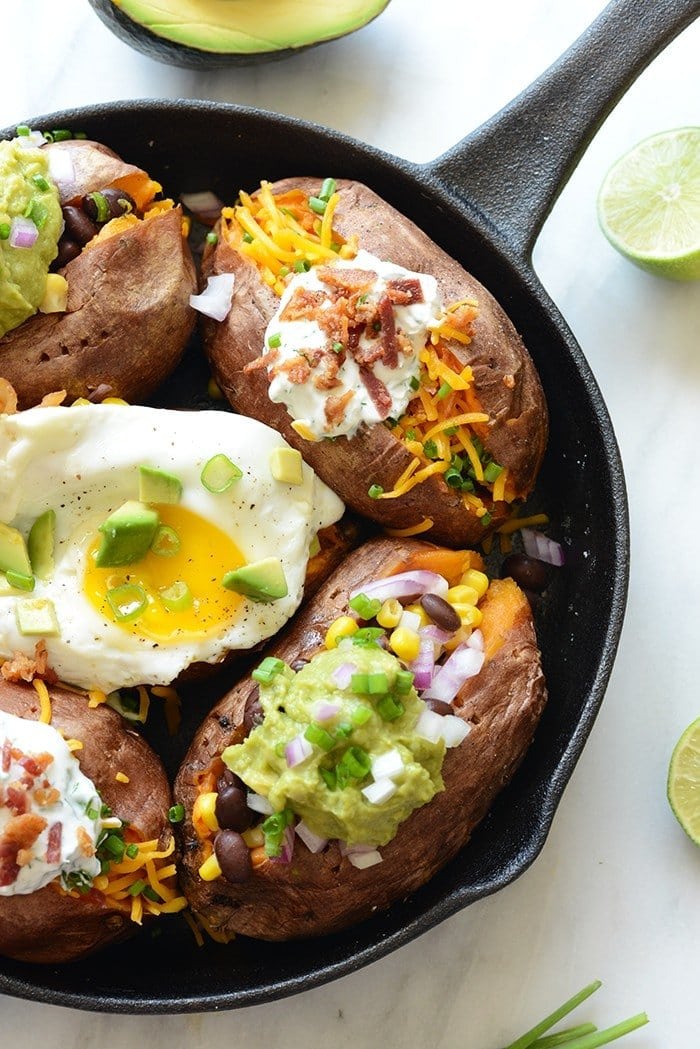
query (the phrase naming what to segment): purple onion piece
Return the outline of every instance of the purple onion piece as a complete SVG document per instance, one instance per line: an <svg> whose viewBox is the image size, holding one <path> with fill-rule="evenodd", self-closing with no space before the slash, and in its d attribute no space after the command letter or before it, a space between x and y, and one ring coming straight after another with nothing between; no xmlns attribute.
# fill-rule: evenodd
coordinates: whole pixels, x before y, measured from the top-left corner
<svg viewBox="0 0 700 1049"><path fill-rule="evenodd" d="M414 675L414 686L419 693L430 686L433 679L435 664L435 649L433 639L423 634L420 638L420 644L419 653L415 660L409 664L409 668Z"/></svg>
<svg viewBox="0 0 700 1049"><path fill-rule="evenodd" d="M422 699L438 699L448 703L452 703L457 694L468 679L478 674L484 664L484 653L465 643L457 647L445 663L438 669L433 678L431 685L423 692Z"/></svg>
<svg viewBox="0 0 700 1049"><path fill-rule="evenodd" d="M339 665L333 672L331 676L333 680L341 689L345 689L349 687L351 683L352 676L356 672L357 668L354 663L346 662Z"/></svg>
<svg viewBox="0 0 700 1049"><path fill-rule="evenodd" d="M320 852L325 848L328 843L328 839L321 837L311 830L303 820L300 820L295 827L295 832L307 847L311 853L315 854Z"/></svg>
<svg viewBox="0 0 700 1049"><path fill-rule="evenodd" d="M31 219L24 216L14 216L11 222L9 241L9 245L14 248L32 248L38 239L39 232L37 227Z"/></svg>
<svg viewBox="0 0 700 1049"><path fill-rule="evenodd" d="M416 570L397 574L392 576L367 583L350 594L350 600L361 593L370 598L375 598L383 601L394 598L399 600L413 597L417 594L434 593L444 597L450 587L447 580L439 574L425 570Z"/></svg>
<svg viewBox="0 0 700 1049"><path fill-rule="evenodd" d="M312 755L313 748L310 742L300 733L285 745L285 756L288 767L295 767Z"/></svg>

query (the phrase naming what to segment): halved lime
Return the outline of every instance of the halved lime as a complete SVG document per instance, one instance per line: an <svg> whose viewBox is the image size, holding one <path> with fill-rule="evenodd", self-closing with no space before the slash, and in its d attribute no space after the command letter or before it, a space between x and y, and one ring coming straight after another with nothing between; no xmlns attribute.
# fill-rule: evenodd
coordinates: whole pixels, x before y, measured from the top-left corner
<svg viewBox="0 0 700 1049"><path fill-rule="evenodd" d="M700 280L700 127L686 127L659 133L641 142L616 162L604 180L598 196L598 215L601 228L612 245L634 263L646 270L662 277L679 280Z"/></svg>
<svg viewBox="0 0 700 1049"><path fill-rule="evenodd" d="M673 751L668 772L667 791L668 799L674 814L685 831L695 844L700 845L700 717L684 730Z"/></svg>

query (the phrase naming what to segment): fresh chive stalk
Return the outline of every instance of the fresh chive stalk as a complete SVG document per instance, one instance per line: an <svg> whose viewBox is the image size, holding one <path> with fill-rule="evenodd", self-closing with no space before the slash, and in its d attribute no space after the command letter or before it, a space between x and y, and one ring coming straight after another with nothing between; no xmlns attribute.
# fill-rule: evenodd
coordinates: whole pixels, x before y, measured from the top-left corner
<svg viewBox="0 0 700 1049"><path fill-rule="evenodd" d="M505 1049L571 1049L598 1049L648 1023L648 1016L644 1011L603 1030L598 1030L594 1024L586 1023L549 1035L544 1035L547 1031L589 997L601 986L601 981L597 980L589 984L515 1041L509 1044Z"/></svg>
<svg viewBox="0 0 700 1049"><path fill-rule="evenodd" d="M514 1042L508 1045L505 1049L529 1049L536 1040L600 988L601 980L595 980L569 999L558 1008L521 1036Z"/></svg>
<svg viewBox="0 0 700 1049"><path fill-rule="evenodd" d="M568 1028L555 1034L545 1036L536 1040L532 1045L531 1049L557 1049L557 1047L566 1047L571 1040L578 1037L595 1032L598 1030L595 1024L589 1022L581 1024L575 1027Z"/></svg>

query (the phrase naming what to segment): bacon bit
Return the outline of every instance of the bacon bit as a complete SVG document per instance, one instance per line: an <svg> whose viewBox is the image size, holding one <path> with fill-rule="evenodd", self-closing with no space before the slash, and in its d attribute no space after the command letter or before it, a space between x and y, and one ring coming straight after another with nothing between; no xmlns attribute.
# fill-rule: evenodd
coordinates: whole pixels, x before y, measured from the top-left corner
<svg viewBox="0 0 700 1049"><path fill-rule="evenodd" d="M17 878L20 869L16 861L16 852L12 846L4 846L0 842L0 887L4 887L14 884Z"/></svg>
<svg viewBox="0 0 700 1049"><path fill-rule="evenodd" d="M10 818L4 827L3 841L14 846L18 849L28 849L33 845L47 825L47 820L33 813L24 813Z"/></svg>
<svg viewBox="0 0 700 1049"><path fill-rule="evenodd" d="M17 866L21 868L31 863L34 858L34 852L30 849L19 849L17 853L16 862Z"/></svg>
<svg viewBox="0 0 700 1049"><path fill-rule="evenodd" d="M7 788L5 805L18 816L26 813L28 808L28 796L26 790L18 783L14 782L9 784Z"/></svg>
<svg viewBox="0 0 700 1049"><path fill-rule="evenodd" d="M378 311L381 324L380 340L384 350L384 362L388 368L396 368L398 364L398 355L400 347L396 334L392 302L389 296L385 294L380 299L378 305Z"/></svg>
<svg viewBox="0 0 700 1049"><path fill-rule="evenodd" d="M42 774L54 759L52 755L46 752L36 755L25 755L18 759L18 764L25 769L32 778L35 778Z"/></svg>
<svg viewBox="0 0 700 1049"><path fill-rule="evenodd" d="M506 374L503 378L503 384L507 389L512 390L515 386L515 377L511 374Z"/></svg>
<svg viewBox="0 0 700 1049"><path fill-rule="evenodd" d="M386 292L392 303L396 305L411 305L421 303L425 301L421 284L417 278L395 278L387 281Z"/></svg>
<svg viewBox="0 0 700 1049"><path fill-rule="evenodd" d="M329 390L335 388L341 384L337 376L344 357L339 353L330 352L325 354L323 357L321 369L313 377L312 382L315 388L321 390Z"/></svg>
<svg viewBox="0 0 700 1049"><path fill-rule="evenodd" d="M472 324L479 314L479 310L476 305L469 303L458 305L454 310L448 310L449 325L454 328L463 332L468 335L472 335Z"/></svg>
<svg viewBox="0 0 700 1049"><path fill-rule="evenodd" d="M60 406L65 400L68 393L64 390L57 391L46 394L42 399L39 406Z"/></svg>
<svg viewBox="0 0 700 1049"><path fill-rule="evenodd" d="M327 300L323 291L315 291L304 288L297 288L280 315L281 321L289 321L307 319L315 319L322 304Z"/></svg>
<svg viewBox="0 0 700 1049"><path fill-rule="evenodd" d="M33 799L39 807L55 805L60 799L60 793L56 787L42 787L36 789L33 793Z"/></svg>
<svg viewBox="0 0 700 1049"><path fill-rule="evenodd" d="M0 759L1 763L0 767L4 773L8 772L10 768L12 757L12 751L10 739L6 738L3 743Z"/></svg>
<svg viewBox="0 0 700 1049"><path fill-rule="evenodd" d="M48 653L43 639L36 643L33 659L20 652L15 652L11 659L6 660L0 668L0 672L5 680L12 682L17 682L21 681L30 682L36 677L41 678L50 684L58 682L58 677L48 664Z"/></svg>
<svg viewBox="0 0 700 1049"><path fill-rule="evenodd" d="M262 369L266 368L269 364L273 364L279 355L279 351L276 349L271 349L254 360L246 364L243 369L244 373L247 374Z"/></svg>
<svg viewBox="0 0 700 1049"><path fill-rule="evenodd" d="M332 266L318 266L315 273L322 282L334 288L344 290L362 292L377 279L377 273L369 270L345 268L340 269Z"/></svg>
<svg viewBox="0 0 700 1049"><path fill-rule="evenodd" d="M384 349L380 342L377 341L367 347L355 351L354 356L357 363L361 366L369 366L384 358Z"/></svg>
<svg viewBox="0 0 700 1049"><path fill-rule="evenodd" d="M14 389L7 379L0 377L0 414L4 414L11 415L16 413L18 404L17 396Z"/></svg>
<svg viewBox="0 0 700 1049"><path fill-rule="evenodd" d="M329 426L335 425L343 420L347 405L354 395L353 390L347 390L343 395L331 395L326 400L324 410L326 419Z"/></svg>
<svg viewBox="0 0 700 1049"><path fill-rule="evenodd" d="M273 374L276 375L282 372L287 374L289 381L295 384L302 384L307 381L311 373L311 369L307 360L303 357L297 355L278 365L273 369Z"/></svg>
<svg viewBox="0 0 700 1049"><path fill-rule="evenodd" d="M48 835L48 841L46 853L46 862L50 864L59 862L61 853L62 827L62 823L58 821L51 825ZM45 826L47 821L43 821Z"/></svg>
<svg viewBox="0 0 700 1049"><path fill-rule="evenodd" d="M79 826L76 831L76 835L80 849L82 855L88 858L94 856L95 850L94 845L87 831L81 826ZM61 825L53 825L57 827Z"/></svg>
<svg viewBox="0 0 700 1049"><path fill-rule="evenodd" d="M391 409L391 397L384 383L368 368L360 367L360 376L374 404L381 419L385 419L388 415Z"/></svg>

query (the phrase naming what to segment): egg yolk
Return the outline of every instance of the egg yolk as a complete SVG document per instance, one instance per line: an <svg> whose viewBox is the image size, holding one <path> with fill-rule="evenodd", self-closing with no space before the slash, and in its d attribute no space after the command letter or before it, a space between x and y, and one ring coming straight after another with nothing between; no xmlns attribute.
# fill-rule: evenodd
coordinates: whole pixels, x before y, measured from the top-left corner
<svg viewBox="0 0 700 1049"><path fill-rule="evenodd" d="M202 638L217 632L234 621L243 601L241 596L224 588L221 581L225 573L244 564L245 559L233 540L219 528L196 513L179 505L157 504L161 525L173 530L176 536L174 541L161 544L159 554L152 549L137 563L119 567L99 568L94 564L94 556L100 544L98 536L88 550L83 588L88 599L99 613L129 633L163 643ZM134 619L119 619L108 599L108 592L126 585L143 587L146 597L145 607ZM163 592L171 593L174 585L185 583L193 599L183 608L165 607Z"/></svg>

